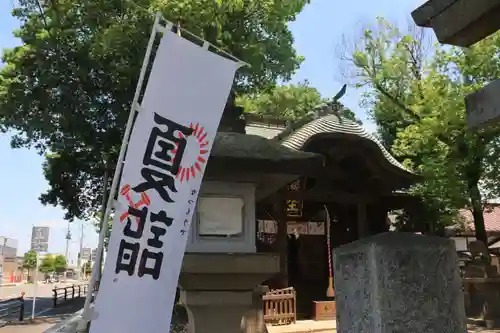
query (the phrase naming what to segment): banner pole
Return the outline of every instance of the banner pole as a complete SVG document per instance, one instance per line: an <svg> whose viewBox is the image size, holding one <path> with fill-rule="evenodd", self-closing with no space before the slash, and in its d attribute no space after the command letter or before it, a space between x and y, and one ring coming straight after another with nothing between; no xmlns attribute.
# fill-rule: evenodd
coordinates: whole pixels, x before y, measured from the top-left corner
<svg viewBox="0 0 500 333"><path fill-rule="evenodd" d="M108 230L108 221L116 190L118 186L123 165L126 151L131 132L135 114L142 87L144 81L149 60L157 31L157 27L160 21L161 15L157 12L154 22L152 30L142 65L136 89L132 103L128 120L123 138L122 143L107 202L101 230L100 229L99 241L96 255L97 259L101 256L103 251L105 238ZM83 318L85 321L89 321L89 309L97 274L94 270L99 269L95 264L91 277L86 297L83 313Z"/></svg>
<svg viewBox="0 0 500 333"><path fill-rule="evenodd" d="M109 168L109 164L107 159L106 158L105 167L106 169L104 175L104 191L102 201L101 213L99 225L99 230L102 230L106 207L107 205L108 196ZM94 263L98 267L95 271L96 274L95 281L98 282L101 280L102 272L103 252L101 252L101 256L95 258ZM96 251L96 256L97 254L97 249Z"/></svg>

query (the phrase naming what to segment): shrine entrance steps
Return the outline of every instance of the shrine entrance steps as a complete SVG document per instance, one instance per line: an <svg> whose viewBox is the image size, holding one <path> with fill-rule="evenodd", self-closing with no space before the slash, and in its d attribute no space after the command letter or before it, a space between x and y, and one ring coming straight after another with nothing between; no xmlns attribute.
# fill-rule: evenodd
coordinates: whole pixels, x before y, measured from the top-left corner
<svg viewBox="0 0 500 333"><path fill-rule="evenodd" d="M298 320L295 324L275 326L267 325L267 329L268 333L313 333L311 332L318 333L331 333L336 331L336 321L326 321L302 320Z"/></svg>
<svg viewBox="0 0 500 333"><path fill-rule="evenodd" d="M297 319L301 320L312 319L314 316L314 301L319 301L326 300L326 291L327 283L321 280L319 281L305 281L297 283L294 286L297 296Z"/></svg>

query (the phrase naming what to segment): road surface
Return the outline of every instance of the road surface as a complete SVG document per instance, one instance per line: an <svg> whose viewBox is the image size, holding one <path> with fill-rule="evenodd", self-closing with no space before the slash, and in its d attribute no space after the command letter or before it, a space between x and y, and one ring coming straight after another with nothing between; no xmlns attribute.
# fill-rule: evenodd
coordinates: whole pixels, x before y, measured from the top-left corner
<svg viewBox="0 0 500 333"><path fill-rule="evenodd" d="M75 312L83 308L85 299L83 297L61 305L56 308L46 310L41 314L36 316L35 320L27 319L22 322L15 321L10 323L3 327L0 326L0 333L41 333L50 328L52 328L57 325L73 316Z"/></svg>
<svg viewBox="0 0 500 333"><path fill-rule="evenodd" d="M23 291L25 294L25 318L31 318L32 309L33 305L34 285L32 284L23 285L4 287L1 288L1 299L7 299L19 297ZM53 295L52 291L55 285L59 287L68 286L72 284L44 284L42 283L37 286L35 306L35 315L44 311L48 309L52 308L53 303L52 299Z"/></svg>
<svg viewBox="0 0 500 333"><path fill-rule="evenodd" d="M37 286L35 306L35 321L31 321L33 303L34 285L25 285L2 287L2 298L7 299L17 297L23 292L25 293L25 320L22 322L15 320L3 328L0 322L0 333L41 333L46 329L65 319L75 312L82 308L84 301L84 296L82 291L82 297L74 301L69 301L65 303L61 303L57 308L53 309L53 286L62 287L70 286L74 283L58 283L56 284L40 284ZM71 298L69 291L68 297Z"/></svg>

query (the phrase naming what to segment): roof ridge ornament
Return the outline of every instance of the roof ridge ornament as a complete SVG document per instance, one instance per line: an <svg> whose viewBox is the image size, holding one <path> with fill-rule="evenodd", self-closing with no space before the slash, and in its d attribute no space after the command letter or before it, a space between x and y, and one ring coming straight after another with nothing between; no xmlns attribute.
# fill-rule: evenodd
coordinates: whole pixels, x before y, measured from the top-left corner
<svg viewBox="0 0 500 333"><path fill-rule="evenodd" d="M286 129L285 129L271 140L281 141L288 137L296 130L315 120L325 117L329 115L336 115L338 120L341 125L344 121L344 117L339 113L343 109L343 105L337 101L344 96L348 85L344 84L334 97L329 101L321 103L314 107L313 110L295 121L289 123Z"/></svg>

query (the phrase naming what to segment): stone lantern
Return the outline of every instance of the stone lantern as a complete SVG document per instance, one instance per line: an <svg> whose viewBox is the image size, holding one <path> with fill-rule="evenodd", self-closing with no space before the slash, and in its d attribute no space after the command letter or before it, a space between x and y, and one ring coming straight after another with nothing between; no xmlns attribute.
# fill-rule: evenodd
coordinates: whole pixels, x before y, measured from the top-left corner
<svg viewBox="0 0 500 333"><path fill-rule="evenodd" d="M298 152L282 146L275 142L255 135L244 134L244 121L241 117L242 109L234 106L234 94L228 102L213 148L201 189L189 236L179 282L181 291L180 301L187 307L190 331L198 333L233 333L239 331L242 317L252 305L253 291L258 285L272 276L280 272L280 256L275 253L256 253L256 228L255 205L257 201L271 194L297 178L305 170L313 170L322 166L322 156L312 153Z"/></svg>

